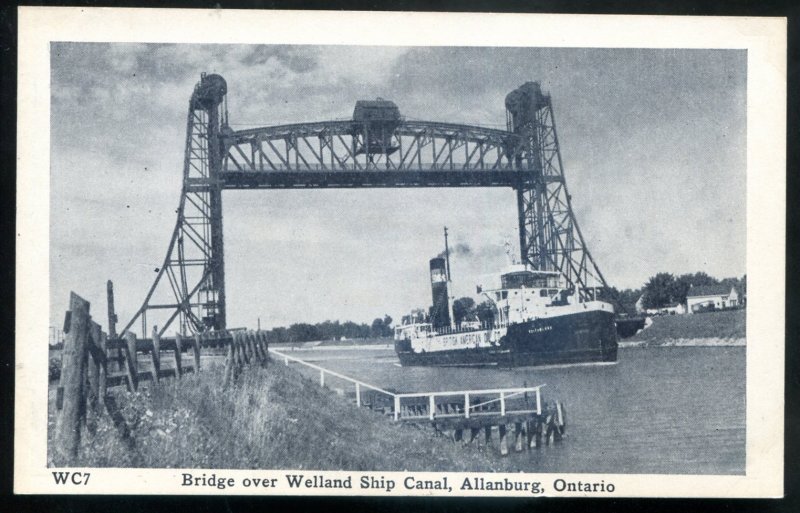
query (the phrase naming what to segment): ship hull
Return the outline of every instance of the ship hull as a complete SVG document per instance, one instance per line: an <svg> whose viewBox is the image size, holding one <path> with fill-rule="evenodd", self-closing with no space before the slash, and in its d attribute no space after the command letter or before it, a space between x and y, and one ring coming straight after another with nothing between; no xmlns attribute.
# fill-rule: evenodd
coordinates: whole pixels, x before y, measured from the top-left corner
<svg viewBox="0 0 800 513"><path fill-rule="evenodd" d="M468 347L434 351L412 351L410 341L397 341L394 345L402 366L501 366L505 367L602 362L614 362L617 358L617 337L613 313L605 311L588 311L555 317L534 320L510 325L506 334L497 345L486 347Z"/></svg>

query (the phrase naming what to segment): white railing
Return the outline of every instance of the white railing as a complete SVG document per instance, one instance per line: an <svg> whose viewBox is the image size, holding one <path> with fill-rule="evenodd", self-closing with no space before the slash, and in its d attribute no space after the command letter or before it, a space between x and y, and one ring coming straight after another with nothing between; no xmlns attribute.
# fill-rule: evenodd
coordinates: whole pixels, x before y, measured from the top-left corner
<svg viewBox="0 0 800 513"><path fill-rule="evenodd" d="M395 420L425 419L462 417L467 418L481 416L501 415L535 413L540 415L542 411L541 389L545 384L532 387L433 392L404 393L394 395L395 406L394 411ZM528 402L524 400L521 409L514 401L510 408L507 400L521 396L526 398L529 392L535 397L535 404L533 408L528 408ZM409 405L404 409L403 399L418 399L425 397L425 401ZM447 405L455 405L457 412L447 412ZM484 407L499 403L499 409L488 409ZM422 406L421 412L412 410L408 406ZM479 402L472 404L471 399L479 396ZM441 411L437 412L437 405L441 407Z"/></svg>
<svg viewBox="0 0 800 513"><path fill-rule="evenodd" d="M319 372L320 380L320 386L325 386L325 376L330 375L353 384L355 388L355 393L357 406L361 407L361 388L370 389L388 396L394 398L396 394L375 386L336 372L305 361L270 348L269 347L268 351L283 359L286 366L288 366L290 361L296 362Z"/></svg>
<svg viewBox="0 0 800 513"><path fill-rule="evenodd" d="M446 326L438 329L435 332L436 335L466 333L480 331L489 331L508 327L508 322L498 322L496 323L482 323L477 327L464 327L460 326L455 328L451 328Z"/></svg>
<svg viewBox="0 0 800 513"><path fill-rule="evenodd" d="M472 417L496 415L530 414L535 413L541 415L542 411L541 389L545 384L532 387L431 392L395 393L305 361L270 348L267 350L282 359L287 367L290 361L298 363L319 372L320 386L325 386L325 376L332 376L350 383L354 385L357 406L361 406L361 389L373 390L389 397L393 400L393 420L416 420L442 418ZM528 396L529 392L535 399L535 406L529 409ZM520 401L513 401L509 406L508 401L523 395L522 408L518 407ZM499 404L499 410L485 408L494 404ZM421 413L409 407L423 406ZM479 402L473 404L470 399L479 398ZM408 401L425 397L425 401ZM441 410L437 413L437 405Z"/></svg>

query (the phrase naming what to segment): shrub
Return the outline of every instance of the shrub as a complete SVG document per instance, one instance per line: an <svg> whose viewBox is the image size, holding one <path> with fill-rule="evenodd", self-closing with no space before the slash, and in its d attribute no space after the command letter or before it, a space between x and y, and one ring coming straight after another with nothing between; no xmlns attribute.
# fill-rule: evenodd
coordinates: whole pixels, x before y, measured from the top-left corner
<svg viewBox="0 0 800 513"><path fill-rule="evenodd" d="M62 362L60 357L51 357L49 360L49 381L56 381L60 379Z"/></svg>

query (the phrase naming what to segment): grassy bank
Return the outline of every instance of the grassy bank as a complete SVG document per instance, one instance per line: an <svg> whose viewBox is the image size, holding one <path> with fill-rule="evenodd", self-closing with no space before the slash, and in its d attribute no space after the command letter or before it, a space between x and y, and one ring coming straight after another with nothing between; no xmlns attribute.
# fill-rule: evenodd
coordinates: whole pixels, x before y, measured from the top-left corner
<svg viewBox="0 0 800 513"><path fill-rule="evenodd" d="M222 390L222 366L217 366L179 381L170 380L153 389L129 393L120 388L113 393L131 430L132 448L124 442L105 413L97 417L97 435L83 437L77 466L98 467L211 468L234 468L344 470L513 471L512 462L499 457L496 450L473 446L466 448L443 437L434 436L432 429L399 424L380 414L355 406L344 398L303 377L294 369L273 363L267 368L247 368L233 389ZM49 464L59 464L49 452Z"/></svg>
<svg viewBox="0 0 800 513"><path fill-rule="evenodd" d="M652 318L652 324L638 334L626 339L625 342L642 342L648 345L655 345L680 341L705 339L710 340L726 340L745 339L746 310L727 311L710 312L701 314L658 316Z"/></svg>

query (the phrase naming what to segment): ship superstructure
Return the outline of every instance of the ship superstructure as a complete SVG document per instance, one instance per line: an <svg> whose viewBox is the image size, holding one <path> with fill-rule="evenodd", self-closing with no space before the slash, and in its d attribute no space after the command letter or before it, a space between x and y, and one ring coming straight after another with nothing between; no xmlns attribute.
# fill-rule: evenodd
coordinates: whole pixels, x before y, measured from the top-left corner
<svg viewBox="0 0 800 513"><path fill-rule="evenodd" d="M513 264L499 273L482 277L477 289L494 307L494 318L491 322L454 324L446 265L441 264L449 259L447 252L445 258L437 257L430 261L433 304L429 321L416 318L396 329L395 344L402 365L532 365L616 360L617 344L613 305L597 298L597 291L578 295L559 272L530 270L525 264Z"/></svg>

